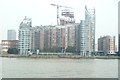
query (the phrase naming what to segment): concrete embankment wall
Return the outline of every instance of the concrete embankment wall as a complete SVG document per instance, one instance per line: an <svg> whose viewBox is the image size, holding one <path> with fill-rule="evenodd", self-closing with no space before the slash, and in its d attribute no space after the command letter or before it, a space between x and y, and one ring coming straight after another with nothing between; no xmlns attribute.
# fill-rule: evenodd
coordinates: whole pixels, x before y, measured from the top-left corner
<svg viewBox="0 0 120 80"><path fill-rule="evenodd" d="M117 56L86 56L72 55L18 55L10 54L6 54L4 55L0 55L0 57L4 57L13 58L64 58L77 59L120 59L120 55L119 57Z"/></svg>

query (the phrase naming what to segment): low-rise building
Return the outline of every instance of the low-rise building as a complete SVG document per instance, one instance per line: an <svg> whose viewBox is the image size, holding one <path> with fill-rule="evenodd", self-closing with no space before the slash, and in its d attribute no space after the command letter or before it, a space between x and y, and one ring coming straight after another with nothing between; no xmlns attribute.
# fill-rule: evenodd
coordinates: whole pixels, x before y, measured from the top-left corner
<svg viewBox="0 0 120 80"><path fill-rule="evenodd" d="M100 51L106 53L114 53L115 51L115 36L103 36L105 37L100 37L98 40L98 51Z"/></svg>
<svg viewBox="0 0 120 80"><path fill-rule="evenodd" d="M11 48L18 48L18 40L2 40L2 53L7 53L8 49Z"/></svg>

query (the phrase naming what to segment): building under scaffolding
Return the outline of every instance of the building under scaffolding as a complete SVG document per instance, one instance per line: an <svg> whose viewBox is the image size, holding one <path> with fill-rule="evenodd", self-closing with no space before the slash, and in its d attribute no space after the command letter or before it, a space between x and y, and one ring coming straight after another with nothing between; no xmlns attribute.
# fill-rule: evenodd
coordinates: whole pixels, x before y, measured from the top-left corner
<svg viewBox="0 0 120 80"><path fill-rule="evenodd" d="M61 12L60 25L63 25L75 23L74 14L74 12L72 12L68 9L64 9L66 10L62 10Z"/></svg>

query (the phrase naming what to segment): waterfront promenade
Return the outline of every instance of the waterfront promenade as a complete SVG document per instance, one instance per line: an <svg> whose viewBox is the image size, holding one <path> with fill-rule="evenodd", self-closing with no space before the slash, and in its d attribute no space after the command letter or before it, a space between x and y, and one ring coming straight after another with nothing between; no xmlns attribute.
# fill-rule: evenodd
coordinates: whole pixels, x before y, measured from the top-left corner
<svg viewBox="0 0 120 80"><path fill-rule="evenodd" d="M20 55L16 54L18 55L12 54L0 54L0 57L4 57L13 58L52 58L50 59L54 58L52 59L58 58L62 58L75 59L120 59L120 56L87 56L73 55L58 55L54 54L53 56L52 54L46 55L48 54L42 55L44 54L40 55L35 55L37 54L31 55Z"/></svg>

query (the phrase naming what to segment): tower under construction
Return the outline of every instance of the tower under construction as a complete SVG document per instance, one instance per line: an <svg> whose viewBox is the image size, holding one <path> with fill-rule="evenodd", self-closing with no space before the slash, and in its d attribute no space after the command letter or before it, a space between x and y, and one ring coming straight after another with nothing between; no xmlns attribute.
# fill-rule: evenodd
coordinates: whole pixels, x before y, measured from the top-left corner
<svg viewBox="0 0 120 80"><path fill-rule="evenodd" d="M74 14L74 12L73 12L68 9L65 9L61 11L60 26L61 25L63 25L75 23Z"/></svg>

